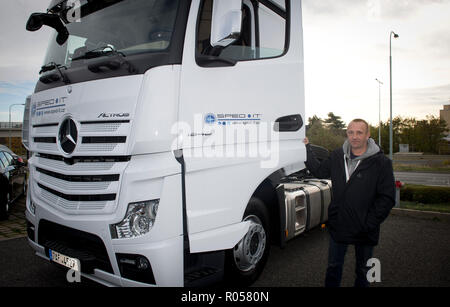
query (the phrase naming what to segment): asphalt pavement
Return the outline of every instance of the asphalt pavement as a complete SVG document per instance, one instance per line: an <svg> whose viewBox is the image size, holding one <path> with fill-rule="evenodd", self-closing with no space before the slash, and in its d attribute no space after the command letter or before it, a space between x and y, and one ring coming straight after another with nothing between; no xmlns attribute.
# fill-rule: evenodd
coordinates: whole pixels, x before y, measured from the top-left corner
<svg viewBox="0 0 450 307"><path fill-rule="evenodd" d="M381 226L380 243L374 250L374 257L379 259L381 264L381 283L373 283L372 287L450 287L450 223L449 216L445 214L445 219L432 214L428 215L414 212L411 216L401 210L395 210ZM266 268L255 286L310 287L321 287L324 283L327 264L329 236L329 232L316 229L311 232L293 240L285 249L273 248ZM352 287L354 282L355 258L354 247L349 247L345 260L342 284L343 287Z"/></svg>
<svg viewBox="0 0 450 307"><path fill-rule="evenodd" d="M21 197L10 207L10 215L7 221L0 221L0 241L14 238L18 238L26 236L27 232L26 231L26 221L25 217L26 203L26 197Z"/></svg>
<svg viewBox="0 0 450 307"><path fill-rule="evenodd" d="M371 284L375 287L415 287L419 286L434 287L450 287L450 220L448 215L442 218L437 214L424 215L415 213L408 215L396 210L388 218L382 226L379 246L375 248L374 256L380 260L381 266L381 283ZM284 250L272 245L271 253L265 269L258 281L253 285L256 287L322 287L326 271L329 235L327 230L316 229L289 242ZM49 287L99 287L95 283L83 278L81 283L67 283L66 278L66 270L60 268L44 259L35 256L32 250L28 245L26 238L19 238L0 241L0 287L17 286ZM346 258L342 286L349 287L353 286L354 270L354 248L349 248Z"/></svg>

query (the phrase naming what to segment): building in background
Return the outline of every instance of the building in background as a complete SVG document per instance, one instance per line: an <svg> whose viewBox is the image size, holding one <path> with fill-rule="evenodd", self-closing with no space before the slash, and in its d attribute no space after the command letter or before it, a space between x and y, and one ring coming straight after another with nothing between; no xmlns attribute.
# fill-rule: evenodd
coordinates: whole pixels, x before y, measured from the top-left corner
<svg viewBox="0 0 450 307"><path fill-rule="evenodd" d="M11 135L11 150L15 153L22 156L26 156L26 150L22 144L22 122L11 122L11 129L9 122L0 122L0 144L4 145L9 147L9 138Z"/></svg>
<svg viewBox="0 0 450 307"><path fill-rule="evenodd" d="M450 132L450 130L450 104L448 105L444 105L444 109L442 110L440 110L440 118L441 120L445 120L447 124L447 130L448 128ZM448 133L450 134L450 133L449 131Z"/></svg>

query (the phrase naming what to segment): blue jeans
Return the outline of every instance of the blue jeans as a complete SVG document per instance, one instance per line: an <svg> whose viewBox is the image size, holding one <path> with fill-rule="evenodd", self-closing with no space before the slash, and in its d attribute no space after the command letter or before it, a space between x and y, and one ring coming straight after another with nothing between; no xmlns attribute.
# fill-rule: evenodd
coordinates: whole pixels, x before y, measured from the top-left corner
<svg viewBox="0 0 450 307"><path fill-rule="evenodd" d="M339 287L341 283L344 261L345 255L347 251L348 245L335 242L330 236L328 265L325 282L325 287ZM367 266L367 262L373 255L374 246L359 245L355 245L356 263L356 271L355 269L356 277L354 287L368 287L369 283L366 276L369 269Z"/></svg>

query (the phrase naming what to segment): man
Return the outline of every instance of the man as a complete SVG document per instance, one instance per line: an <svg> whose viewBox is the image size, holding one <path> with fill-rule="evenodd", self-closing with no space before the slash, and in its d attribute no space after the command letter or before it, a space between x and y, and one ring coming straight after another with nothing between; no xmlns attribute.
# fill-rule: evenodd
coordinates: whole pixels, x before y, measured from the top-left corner
<svg viewBox="0 0 450 307"><path fill-rule="evenodd" d="M344 260L348 245L354 245L356 256L356 274L355 287L368 287L369 283L366 276L369 269L366 262L372 257L374 248L379 240L380 224L386 219L395 203L395 184L391 160L387 158L371 138L368 123L361 119L354 119L347 128L347 139L342 147L332 152L329 158L321 163L316 159L309 144L308 137L304 139L307 149L307 157L306 166L315 177L322 178L332 178L332 200L328 210L328 225L330 234L329 257L325 283L325 287L339 287L341 282Z"/></svg>

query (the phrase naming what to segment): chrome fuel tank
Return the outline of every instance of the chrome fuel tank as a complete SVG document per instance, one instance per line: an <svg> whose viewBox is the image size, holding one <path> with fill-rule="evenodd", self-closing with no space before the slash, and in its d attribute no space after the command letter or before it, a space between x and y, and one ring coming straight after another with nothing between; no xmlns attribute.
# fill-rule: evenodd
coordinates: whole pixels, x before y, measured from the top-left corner
<svg viewBox="0 0 450 307"><path fill-rule="evenodd" d="M310 229L315 227L327 221L328 217L328 210L331 200L331 181L329 180L308 179L296 182L283 183L277 188L281 188L284 192L285 212L285 231L286 241L291 239Z"/></svg>

